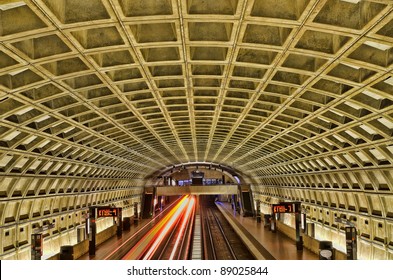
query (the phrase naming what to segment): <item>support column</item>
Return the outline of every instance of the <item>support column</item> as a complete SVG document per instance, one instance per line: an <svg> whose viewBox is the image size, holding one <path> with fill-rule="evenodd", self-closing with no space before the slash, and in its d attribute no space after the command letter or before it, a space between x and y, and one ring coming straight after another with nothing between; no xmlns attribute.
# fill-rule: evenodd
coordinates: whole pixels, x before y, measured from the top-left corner
<svg viewBox="0 0 393 280"><path fill-rule="evenodd" d="M357 260L357 236L356 227L350 226L349 226L345 228L346 238L346 246L347 256L347 260Z"/></svg>
<svg viewBox="0 0 393 280"><path fill-rule="evenodd" d="M276 220L278 219L278 215L280 214L277 213L273 213L271 219L270 226L270 230L275 233L277 229Z"/></svg>
<svg viewBox="0 0 393 280"><path fill-rule="evenodd" d="M31 235L31 260L41 260L43 245L42 233L36 233Z"/></svg>
<svg viewBox="0 0 393 280"><path fill-rule="evenodd" d="M301 215L303 215L299 212L296 212L295 214L296 232L296 244L297 250L303 250L303 239L301 235Z"/></svg>
<svg viewBox="0 0 393 280"><path fill-rule="evenodd" d="M256 200L256 215L257 223L261 223L261 217L260 204L260 200Z"/></svg>
<svg viewBox="0 0 393 280"><path fill-rule="evenodd" d="M117 221L116 226L117 224L117 236L120 237L122 236L123 227L122 214L122 208L117 208Z"/></svg>
<svg viewBox="0 0 393 280"><path fill-rule="evenodd" d="M92 207L90 207L89 210L89 217L87 223L89 231L89 255L95 255L96 251L96 208Z"/></svg>

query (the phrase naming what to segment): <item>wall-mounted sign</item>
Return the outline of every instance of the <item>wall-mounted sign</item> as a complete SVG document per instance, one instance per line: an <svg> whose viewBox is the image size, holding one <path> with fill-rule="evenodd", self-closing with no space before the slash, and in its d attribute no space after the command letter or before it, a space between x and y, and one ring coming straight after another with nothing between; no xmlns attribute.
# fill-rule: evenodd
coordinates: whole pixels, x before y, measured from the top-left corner
<svg viewBox="0 0 393 280"><path fill-rule="evenodd" d="M104 217L116 217L118 214L119 209L114 207L97 207L97 218Z"/></svg>
<svg viewBox="0 0 393 280"><path fill-rule="evenodd" d="M300 213L300 203L296 202L284 202L277 204L273 204L272 207L273 213Z"/></svg>

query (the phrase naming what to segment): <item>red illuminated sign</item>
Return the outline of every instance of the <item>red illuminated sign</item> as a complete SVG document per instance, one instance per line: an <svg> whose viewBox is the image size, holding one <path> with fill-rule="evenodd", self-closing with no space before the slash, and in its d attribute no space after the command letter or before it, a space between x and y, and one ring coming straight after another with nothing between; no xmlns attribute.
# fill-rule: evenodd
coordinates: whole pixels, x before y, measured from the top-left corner
<svg viewBox="0 0 393 280"><path fill-rule="evenodd" d="M273 213L299 213L300 209L300 203L286 202L285 202L278 204L274 204L272 205Z"/></svg>
<svg viewBox="0 0 393 280"><path fill-rule="evenodd" d="M97 208L97 218L104 217L112 217L117 216L118 212L118 208L106 207L104 208Z"/></svg>

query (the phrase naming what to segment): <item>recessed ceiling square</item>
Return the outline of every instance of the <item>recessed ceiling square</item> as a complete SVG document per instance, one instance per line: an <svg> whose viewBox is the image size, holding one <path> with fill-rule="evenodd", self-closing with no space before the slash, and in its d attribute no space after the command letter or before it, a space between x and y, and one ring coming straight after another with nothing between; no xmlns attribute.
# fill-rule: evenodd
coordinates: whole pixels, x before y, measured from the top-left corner
<svg viewBox="0 0 393 280"><path fill-rule="evenodd" d="M191 14L215 14L230 15L234 15L236 12L237 7L238 3L238 0L217 0L213 1L197 0L189 0L187 1L188 13Z"/></svg>
<svg viewBox="0 0 393 280"><path fill-rule="evenodd" d="M241 48L238 53L237 59L237 62L242 62L258 64L270 65L273 61L277 54L277 52L262 50L257 49L253 49Z"/></svg>
<svg viewBox="0 0 393 280"><path fill-rule="evenodd" d="M194 60L205 60L218 61L222 61L226 60L228 49L224 47L191 47L190 50L191 59Z"/></svg>
<svg viewBox="0 0 393 280"><path fill-rule="evenodd" d="M135 39L139 43L163 42L173 41L177 41L176 31L176 27L174 23L156 23L152 24L148 24L130 25L131 31Z"/></svg>
<svg viewBox="0 0 393 280"><path fill-rule="evenodd" d="M209 75L220 76L222 75L224 70L224 66L222 65L202 64L193 64L191 67L192 74L195 75Z"/></svg>
<svg viewBox="0 0 393 280"><path fill-rule="evenodd" d="M102 83L102 82L96 75L92 74L88 75L79 76L77 77L64 80L64 82L74 89L78 89L86 87L94 86Z"/></svg>
<svg viewBox="0 0 393 280"><path fill-rule="evenodd" d="M193 79L193 85L196 87L220 87L221 85L221 79L204 79L196 78L198 79Z"/></svg>
<svg viewBox="0 0 393 280"><path fill-rule="evenodd" d="M50 36L37 37L30 39L13 43L12 45L32 59L38 59L42 58L56 55L66 53L71 51L69 47L56 35L48 35Z"/></svg>
<svg viewBox="0 0 393 280"><path fill-rule="evenodd" d="M105 87L100 87L102 88L97 88L85 91L81 91L80 93L87 99L97 99L107 96L112 95L112 91L109 88Z"/></svg>
<svg viewBox="0 0 393 280"><path fill-rule="evenodd" d="M92 57L95 61L100 67L109 67L128 64L133 64L134 60L128 50L118 51L112 50L114 51L102 52L92 55Z"/></svg>
<svg viewBox="0 0 393 280"><path fill-rule="evenodd" d="M270 83L265 87L264 91L270 93L287 96L292 94L295 89L294 87L285 86L271 83Z"/></svg>
<svg viewBox="0 0 393 280"><path fill-rule="evenodd" d="M253 81L235 80L231 80L229 84L230 89L231 88L245 89L251 90L255 90L258 84L259 83L251 82Z"/></svg>
<svg viewBox="0 0 393 280"><path fill-rule="evenodd" d="M182 79L164 79L160 80L157 80L155 81L158 88L169 88L184 87L184 80Z"/></svg>
<svg viewBox="0 0 393 280"><path fill-rule="evenodd" d="M209 22L189 22L188 26L189 28L189 37L191 41L230 41L231 35L233 24L231 23Z"/></svg>
<svg viewBox="0 0 393 280"><path fill-rule="evenodd" d="M41 65L43 67L54 75L59 76L67 74L74 73L82 71L89 69L86 65L80 58L76 57L75 58L71 58L62 60L55 61Z"/></svg>
<svg viewBox="0 0 393 280"><path fill-rule="evenodd" d="M362 44L355 50L349 55L349 58L380 66L385 67L387 67L393 63L393 47L392 45L386 46L391 48L386 49L384 48L378 48L378 45L374 45Z"/></svg>
<svg viewBox="0 0 393 280"><path fill-rule="evenodd" d="M0 85L1 85L9 89L14 89L37 82L43 80L41 76L37 74L33 71L29 69L25 69L14 72L5 74L1 76L0 77Z"/></svg>
<svg viewBox="0 0 393 280"><path fill-rule="evenodd" d="M297 48L332 54L336 54L350 39L350 37L318 31L307 30L300 39L296 45L296 49Z"/></svg>
<svg viewBox="0 0 393 280"><path fill-rule="evenodd" d="M110 71L107 72L107 74L113 82L119 81L135 79L142 78L142 75L138 68L125 68L127 69L122 69Z"/></svg>
<svg viewBox="0 0 393 280"><path fill-rule="evenodd" d="M178 60L180 59L180 55L179 50L177 47L163 47L159 48L145 48L141 49L141 52L146 62L167 61L171 61Z"/></svg>
<svg viewBox="0 0 393 280"><path fill-rule="evenodd" d="M243 42L245 43L264 44L269 45L282 46L285 42L292 30L291 28L287 28L275 26L248 24L243 38Z"/></svg>
<svg viewBox="0 0 393 280"><path fill-rule="evenodd" d="M312 87L316 89L318 89L327 92L331 94L335 94L340 95L352 89L352 87L345 84L340 83L333 81L325 79L320 79L319 81L315 83Z"/></svg>
<svg viewBox="0 0 393 280"><path fill-rule="evenodd" d="M383 27L376 33L383 36L385 36L393 38L393 19L391 20Z"/></svg>
<svg viewBox="0 0 393 280"><path fill-rule="evenodd" d="M186 97L186 92L184 90L180 90L176 89L177 90L166 90L160 91L161 96L164 98L171 98Z"/></svg>
<svg viewBox="0 0 393 280"><path fill-rule="evenodd" d="M275 75L273 76L272 80L280 82L293 84L297 85L301 85L310 77L306 75L302 75L297 73L281 71L277 71Z"/></svg>
<svg viewBox="0 0 393 280"><path fill-rule="evenodd" d="M194 90L194 95L197 96L215 97L218 97L219 93L218 90L210 89L204 90L206 89L196 89L198 90Z"/></svg>
<svg viewBox="0 0 393 280"><path fill-rule="evenodd" d="M310 56L301 55L295 54L290 54L286 59L283 64L284 68L285 67L304 70L313 72L318 70L323 64L327 62L327 60L321 58Z"/></svg>
<svg viewBox="0 0 393 280"><path fill-rule="evenodd" d="M2 69L10 66L17 65L18 63L18 61L17 61L3 52L1 50L0 52L0 69Z"/></svg>
<svg viewBox="0 0 393 280"><path fill-rule="evenodd" d="M119 33L116 27L103 27L101 28L96 28L73 31L71 33L79 42L83 48L88 49L100 48L112 46L123 45L124 42Z"/></svg>
<svg viewBox="0 0 393 280"><path fill-rule="evenodd" d="M360 30L382 10L387 6L382 4L368 1L361 1L358 3L351 3L346 1L334 0L328 0L324 6L315 18L314 22L336 26Z"/></svg>
<svg viewBox="0 0 393 280"><path fill-rule="evenodd" d="M58 0L54 1L50 0L43 0L43 1L53 13L54 13L61 23L66 24L81 22L99 20L105 19L109 19L110 17L105 7L101 1L91 1L69 0Z"/></svg>
<svg viewBox="0 0 393 280"><path fill-rule="evenodd" d="M124 92L129 92L145 90L149 89L149 87L146 82L142 81L141 82L137 82L127 83L120 85L117 86Z"/></svg>
<svg viewBox="0 0 393 280"><path fill-rule="evenodd" d="M64 91L58 87L58 86L51 83L49 83L42 86L36 87L29 90L23 91L21 94L35 101L40 100L51 97L53 98L53 96L60 94Z"/></svg>
<svg viewBox="0 0 393 280"><path fill-rule="evenodd" d="M154 77L161 76L178 76L183 74L182 67L181 65L164 65L160 66L153 66L149 67L149 70Z"/></svg>
<svg viewBox="0 0 393 280"><path fill-rule="evenodd" d="M0 10L0 16L1 20L0 25L0 36L5 36L9 35L23 32L47 27L41 20L27 5L23 3L22 5L9 9L4 10Z"/></svg>
<svg viewBox="0 0 393 280"><path fill-rule="evenodd" d="M128 17L144 16L167 15L172 15L173 11L172 12L172 7L171 0L158 0L160 1L154 0L120 0L119 2L125 16Z"/></svg>
<svg viewBox="0 0 393 280"><path fill-rule="evenodd" d="M247 67L239 66L235 66L233 69L232 75L235 76L241 77L252 78L260 79L263 77L267 70L262 68Z"/></svg>
<svg viewBox="0 0 393 280"><path fill-rule="evenodd" d="M328 74L328 75L336 77L355 82L360 83L364 81L377 73L374 71L369 70L365 68L355 68L348 65L343 64L339 64L331 70Z"/></svg>
<svg viewBox="0 0 393 280"><path fill-rule="evenodd" d="M284 0L280 1L272 0L255 0L254 5L251 12L251 16L261 17L276 18L282 19L295 20L299 19L308 4L310 0Z"/></svg>

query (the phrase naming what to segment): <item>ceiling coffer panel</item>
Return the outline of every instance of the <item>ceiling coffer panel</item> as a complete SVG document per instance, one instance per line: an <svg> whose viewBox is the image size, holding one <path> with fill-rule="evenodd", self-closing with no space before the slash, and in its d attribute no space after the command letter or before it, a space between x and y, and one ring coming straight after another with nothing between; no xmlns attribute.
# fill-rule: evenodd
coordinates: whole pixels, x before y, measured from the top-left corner
<svg viewBox="0 0 393 280"><path fill-rule="evenodd" d="M145 179L168 166L196 162L221 163L231 167L261 183L273 181L270 177L285 174L330 171L340 172L349 167L376 168L392 166L393 80L392 5L387 1L297 0L276 1L272 0L188 1L123 0L113 1L40 0L36 1L1 1L0 6L0 118L0 172L43 175L104 176Z"/></svg>

